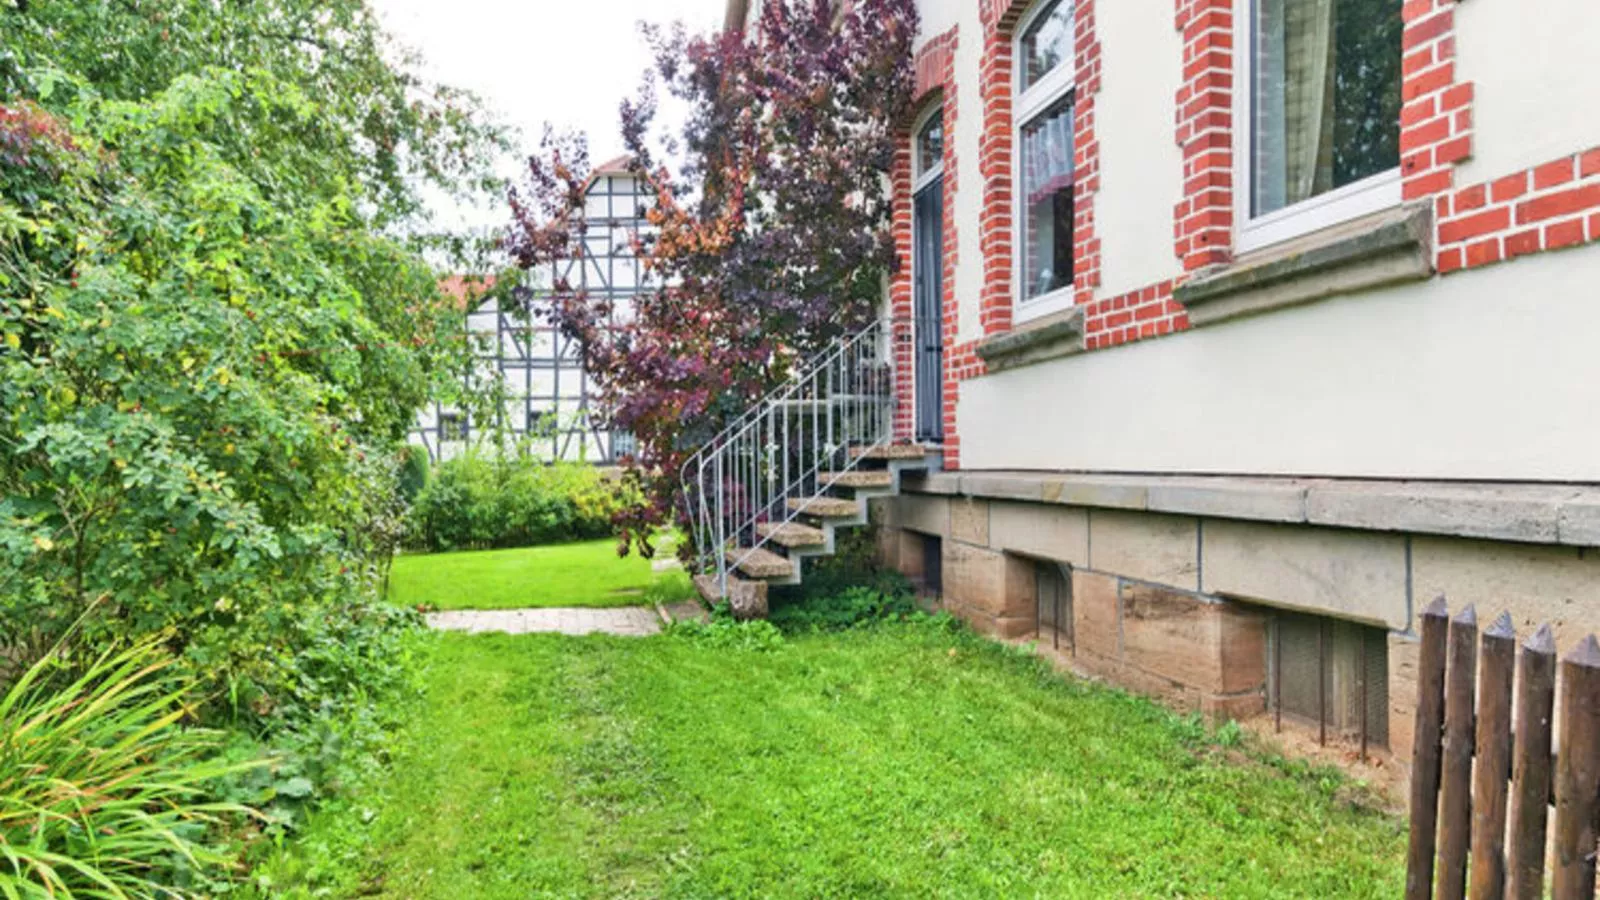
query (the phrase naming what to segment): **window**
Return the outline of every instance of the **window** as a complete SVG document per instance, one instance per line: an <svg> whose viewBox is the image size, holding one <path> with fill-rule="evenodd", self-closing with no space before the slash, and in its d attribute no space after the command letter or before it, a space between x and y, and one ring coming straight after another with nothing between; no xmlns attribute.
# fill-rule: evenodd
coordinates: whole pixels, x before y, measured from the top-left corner
<svg viewBox="0 0 1600 900"><path fill-rule="evenodd" d="M919 128L915 143L915 189L919 190L942 174L944 139L942 112L936 109Z"/></svg>
<svg viewBox="0 0 1600 900"><path fill-rule="evenodd" d="M441 439L445 441L466 441L468 434L468 424L466 416L458 411L443 411L440 415L439 423Z"/></svg>
<svg viewBox="0 0 1600 900"><path fill-rule="evenodd" d="M1388 745L1388 651L1386 630L1333 618L1286 611L1272 611L1267 649L1267 705L1279 721L1286 718L1316 729L1324 739L1328 738L1379 747Z"/></svg>
<svg viewBox="0 0 1600 900"><path fill-rule="evenodd" d="M530 436L537 437L551 437L556 434L558 422L556 413L547 409L529 409L527 413L527 431Z"/></svg>
<svg viewBox="0 0 1600 900"><path fill-rule="evenodd" d="M1239 17L1245 31L1239 46L1249 47L1242 68L1249 90L1238 93L1243 106L1236 115L1243 144L1239 149L1240 183L1248 186L1246 215L1241 217L1239 249L1249 250L1399 204L1399 115L1401 103L1401 0L1243 0L1250 12Z"/></svg>
<svg viewBox="0 0 1600 900"><path fill-rule="evenodd" d="M1071 306L1074 269L1074 62L1075 42L1074 5L1066 0L1041 4L1023 21L1017 48L1016 96L1014 107L1018 154L1016 180L1021 214L1017 217L1019 278L1018 295L1018 319L1031 318Z"/></svg>
<svg viewBox="0 0 1600 900"><path fill-rule="evenodd" d="M1033 561L1036 591L1036 619L1035 638L1051 640L1052 649L1073 651L1073 616L1070 567L1061 563L1039 560ZM1048 639L1045 633L1048 629Z"/></svg>

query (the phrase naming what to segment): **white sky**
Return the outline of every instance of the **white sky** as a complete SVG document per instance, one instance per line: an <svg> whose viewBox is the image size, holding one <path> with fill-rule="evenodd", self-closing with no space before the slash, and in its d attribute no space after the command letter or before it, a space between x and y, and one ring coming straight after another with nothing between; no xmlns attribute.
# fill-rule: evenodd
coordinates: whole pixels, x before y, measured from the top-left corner
<svg viewBox="0 0 1600 900"><path fill-rule="evenodd" d="M426 74L435 80L477 92L501 119L520 130L523 148L534 149L546 123L587 133L592 160L598 164L622 153L618 127L618 101L632 96L653 59L636 26L642 20L665 24L679 20L700 33L721 27L727 0L372 0L388 29L404 44L423 54ZM508 212L502 206L494 209L440 211L447 223L489 227L504 224ZM519 170L522 152L516 161L507 160L507 175ZM670 121L673 112L667 107L657 122Z"/></svg>

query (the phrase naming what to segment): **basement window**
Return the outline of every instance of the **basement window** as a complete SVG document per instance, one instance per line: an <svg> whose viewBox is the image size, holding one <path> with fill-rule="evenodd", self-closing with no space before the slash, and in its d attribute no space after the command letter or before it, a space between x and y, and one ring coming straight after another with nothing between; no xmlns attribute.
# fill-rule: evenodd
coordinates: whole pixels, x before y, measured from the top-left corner
<svg viewBox="0 0 1600 900"><path fill-rule="evenodd" d="M939 536L921 535L922 547L922 580L924 589L935 596L942 596L942 540Z"/></svg>
<svg viewBox="0 0 1600 900"><path fill-rule="evenodd" d="M1325 744L1329 739L1378 747L1388 746L1388 691L1387 636L1384 629L1334 618L1286 611L1274 611L1267 647L1268 705L1280 726L1285 720L1318 730L1319 740Z"/></svg>
<svg viewBox="0 0 1600 900"><path fill-rule="evenodd" d="M1036 590L1036 639L1042 642L1049 641L1053 649L1072 651L1074 647L1072 598L1070 568L1062 563L1040 560L1034 562Z"/></svg>

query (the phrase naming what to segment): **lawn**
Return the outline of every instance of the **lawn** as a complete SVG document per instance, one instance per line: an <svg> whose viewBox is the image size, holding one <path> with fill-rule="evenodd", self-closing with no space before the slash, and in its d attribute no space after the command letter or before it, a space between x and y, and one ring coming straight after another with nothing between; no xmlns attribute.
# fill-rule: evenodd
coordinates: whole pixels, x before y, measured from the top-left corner
<svg viewBox="0 0 1600 900"><path fill-rule="evenodd" d="M568 606L603 607L638 605L647 601L642 595L656 580L650 562L635 554L619 559L616 554L617 540L606 540L518 549L401 556L395 559L389 587L391 601L408 606L427 603L442 609L499 609Z"/></svg>
<svg viewBox="0 0 1600 900"><path fill-rule="evenodd" d="M425 639L426 698L397 745L393 776L368 805L320 817L302 842L332 848L333 894L416 898L637 897L1394 897L1402 892L1405 831L1339 776L1232 744L1238 732L1214 734L1143 699L1058 676L1032 657L939 624L911 623L789 638L774 650L738 649L673 635L645 639L435 635ZM298 872L292 856L267 869L278 891Z"/></svg>

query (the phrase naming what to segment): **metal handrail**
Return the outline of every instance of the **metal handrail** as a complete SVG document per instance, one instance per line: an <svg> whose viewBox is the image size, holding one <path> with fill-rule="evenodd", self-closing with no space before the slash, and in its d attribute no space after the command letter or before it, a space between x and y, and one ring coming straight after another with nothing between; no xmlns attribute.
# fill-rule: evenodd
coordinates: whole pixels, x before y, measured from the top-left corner
<svg viewBox="0 0 1600 900"><path fill-rule="evenodd" d="M771 543L772 535L804 514L798 504L791 508L790 500L811 497L829 485L818 483L823 472L844 473L855 468L863 452L892 442L895 397L888 335L896 320L881 320L840 339L738 417L681 465L680 476L700 572L716 575L719 592L726 596L729 573ZM758 526L775 525L763 535Z"/></svg>

